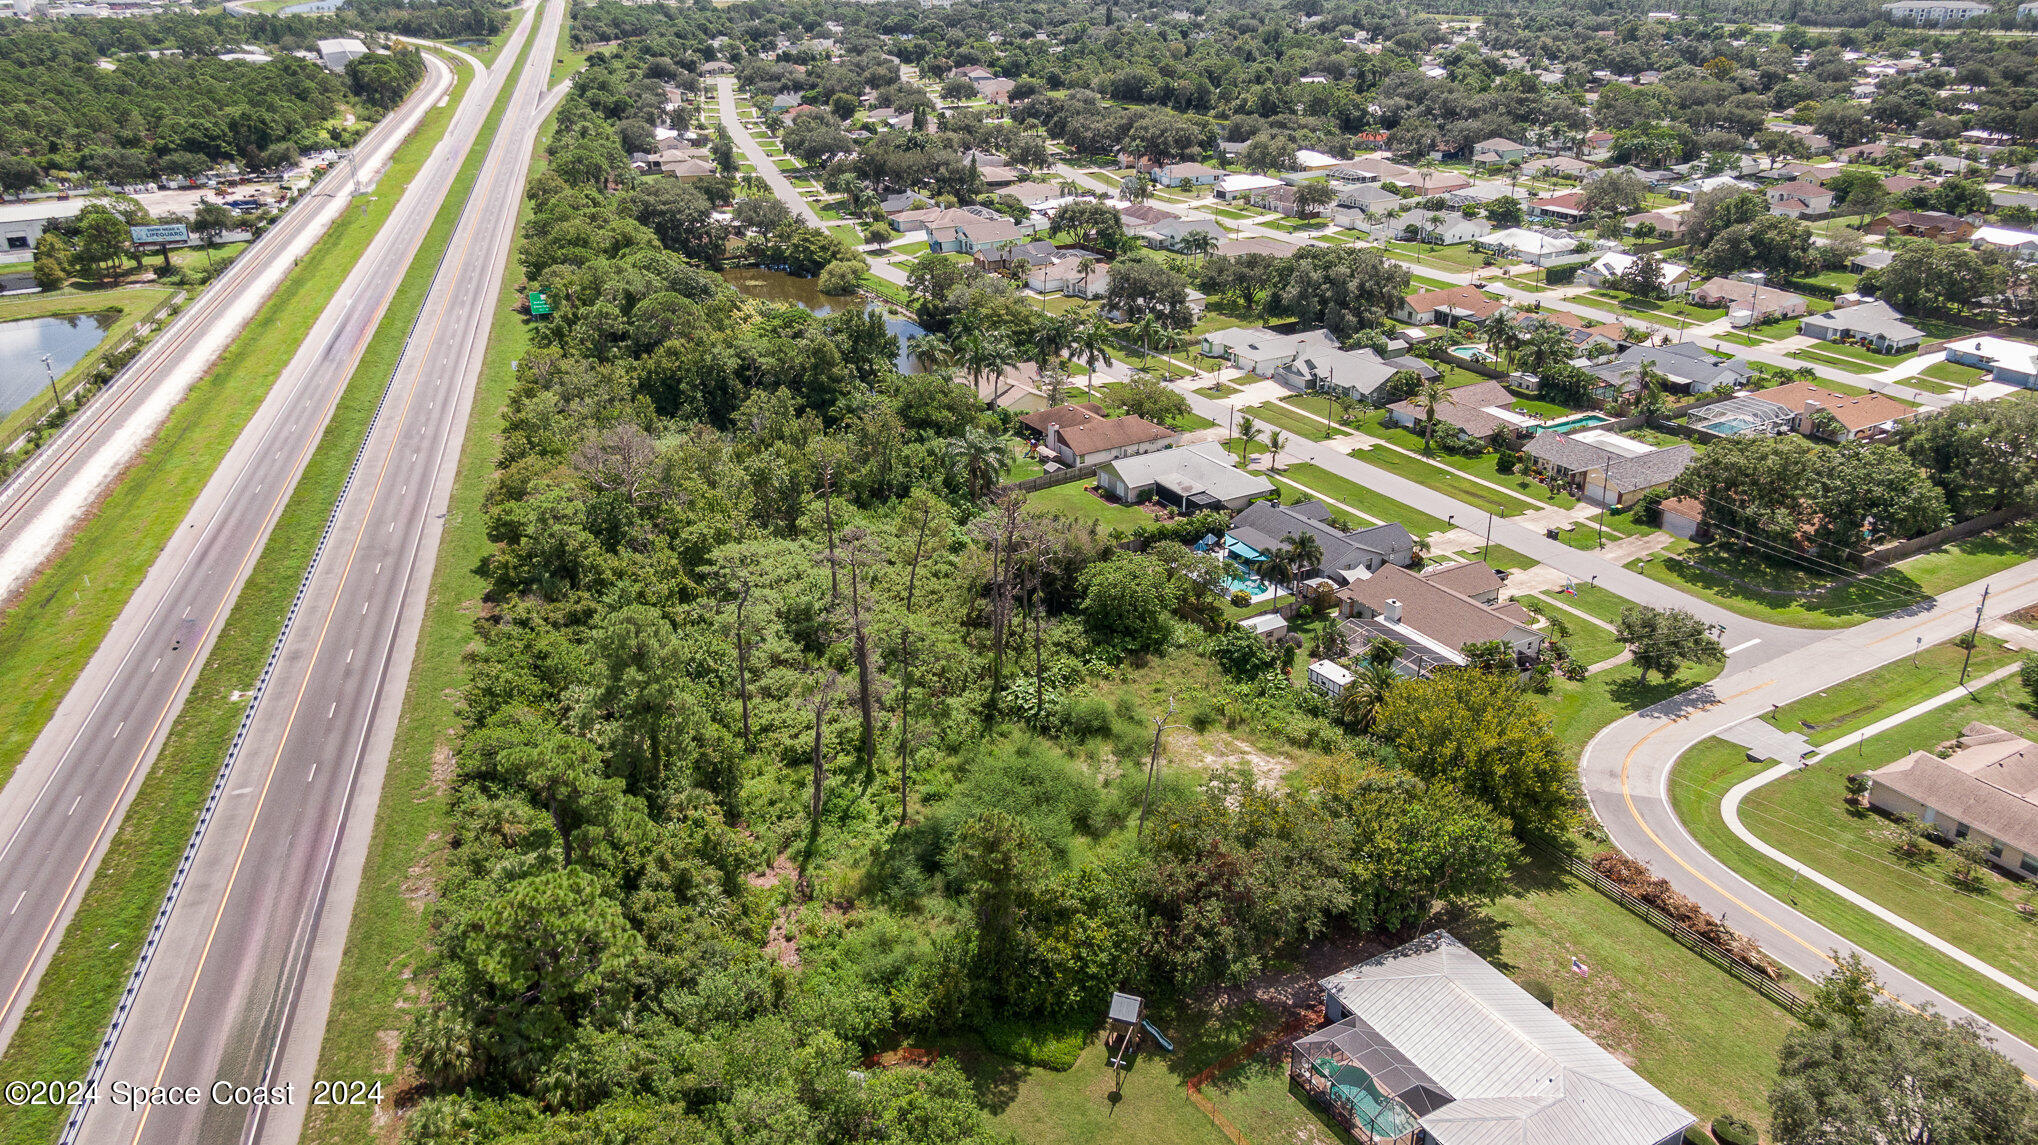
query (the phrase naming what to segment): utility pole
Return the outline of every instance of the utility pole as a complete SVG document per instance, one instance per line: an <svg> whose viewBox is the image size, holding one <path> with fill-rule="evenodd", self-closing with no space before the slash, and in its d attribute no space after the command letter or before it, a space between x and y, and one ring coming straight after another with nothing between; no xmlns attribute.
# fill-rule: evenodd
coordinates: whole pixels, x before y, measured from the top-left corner
<svg viewBox="0 0 2038 1145"><path fill-rule="evenodd" d="M1489 510L1489 519L1485 537L1484 546L1482 549L1482 561L1486 560L1490 557L1491 534L1493 522L1493 513Z"/></svg>
<svg viewBox="0 0 2038 1145"><path fill-rule="evenodd" d="M1984 611L1986 601L1991 587L1985 583L1983 596L1975 608L1975 618L1963 659L1963 666L1959 684L1964 686L1969 670L1973 649L1978 637L1978 627Z"/></svg>
<svg viewBox="0 0 2038 1145"><path fill-rule="evenodd" d="M63 404L62 398L54 376L52 361L52 355L45 353L40 356L41 361L45 366L57 410L61 412Z"/></svg>
<svg viewBox="0 0 2038 1145"><path fill-rule="evenodd" d="M1156 728L1145 791L1143 795L1139 822L1136 832L1136 839L1143 836L1143 830L1152 789L1158 771L1159 757L1163 734L1167 730L1178 730L1189 725L1173 725L1166 722L1175 709L1175 700L1171 694L1166 713L1154 718Z"/></svg>

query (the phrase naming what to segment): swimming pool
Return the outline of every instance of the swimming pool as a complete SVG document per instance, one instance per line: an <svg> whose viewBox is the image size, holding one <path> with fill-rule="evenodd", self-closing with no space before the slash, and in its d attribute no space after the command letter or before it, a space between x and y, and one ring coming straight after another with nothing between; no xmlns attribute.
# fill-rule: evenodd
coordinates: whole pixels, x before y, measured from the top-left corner
<svg viewBox="0 0 2038 1145"><path fill-rule="evenodd" d="M1256 598L1268 592L1269 588L1264 581L1249 574L1241 576L1227 574L1223 582L1223 592L1227 596L1234 592L1243 591Z"/></svg>
<svg viewBox="0 0 2038 1145"><path fill-rule="evenodd" d="M1737 435L1751 428L1756 424L1752 419L1740 418L1727 418L1718 421L1693 425L1697 429L1725 436Z"/></svg>
<svg viewBox="0 0 2038 1145"><path fill-rule="evenodd" d="M1567 433L1579 429L1588 428L1614 420L1601 414L1588 412L1573 415L1554 421L1545 423L1534 431L1538 434L1549 432Z"/></svg>
<svg viewBox="0 0 2038 1145"><path fill-rule="evenodd" d="M1451 355L1470 362L1485 363L1490 363L1498 361L1493 355L1476 346L1455 346L1446 351Z"/></svg>

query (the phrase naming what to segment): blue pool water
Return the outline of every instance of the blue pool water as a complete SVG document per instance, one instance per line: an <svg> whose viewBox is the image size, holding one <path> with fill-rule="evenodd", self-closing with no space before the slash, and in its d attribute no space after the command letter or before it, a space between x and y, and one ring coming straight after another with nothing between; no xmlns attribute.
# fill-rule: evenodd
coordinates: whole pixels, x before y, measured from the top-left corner
<svg viewBox="0 0 2038 1145"><path fill-rule="evenodd" d="M1605 423L1612 419L1597 413L1581 413L1552 422L1536 428L1534 433L1557 432L1569 432Z"/></svg>
<svg viewBox="0 0 2038 1145"><path fill-rule="evenodd" d="M1468 361L1487 363L1496 361L1493 355L1475 346L1459 346L1450 348L1447 352L1451 355Z"/></svg>
<svg viewBox="0 0 2038 1145"><path fill-rule="evenodd" d="M1227 596L1233 592L1243 591L1252 596L1258 596L1268 591L1268 586L1259 578L1248 575L1243 577L1227 575L1223 583L1223 591Z"/></svg>

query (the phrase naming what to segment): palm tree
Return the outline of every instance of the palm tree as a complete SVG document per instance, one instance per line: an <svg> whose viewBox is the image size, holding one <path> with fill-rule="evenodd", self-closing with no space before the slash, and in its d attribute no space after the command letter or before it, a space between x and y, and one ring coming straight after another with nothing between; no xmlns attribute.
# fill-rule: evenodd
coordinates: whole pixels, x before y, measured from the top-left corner
<svg viewBox="0 0 2038 1145"><path fill-rule="evenodd" d="M1284 537L1284 542L1298 578L1312 570L1319 568L1325 556L1323 548L1314 534L1304 533Z"/></svg>
<svg viewBox="0 0 2038 1145"><path fill-rule="evenodd" d="M1031 360L1046 374L1058 359L1068 352L1075 336L1074 324L1067 315L1045 317L1032 328L1030 342Z"/></svg>
<svg viewBox="0 0 2038 1145"><path fill-rule="evenodd" d="M1270 458L1268 467L1270 471L1278 469L1278 460L1282 449L1287 444L1287 440L1280 430L1270 430L1267 441L1270 453Z"/></svg>
<svg viewBox="0 0 2038 1145"><path fill-rule="evenodd" d="M1071 341L1073 349L1089 370L1087 382L1091 398L1095 398L1094 379L1096 370L1103 364L1111 360L1111 348L1115 341L1115 334L1110 325L1100 315L1092 313L1087 321L1074 331Z"/></svg>
<svg viewBox="0 0 2038 1145"><path fill-rule="evenodd" d="M1019 350L1003 334L995 333L980 335L973 332L966 334L962 350L964 367L969 370L973 384L981 390L981 380L985 377L999 378L1006 370L1016 365L1021 360ZM994 385L993 404L1001 394Z"/></svg>
<svg viewBox="0 0 2038 1145"><path fill-rule="evenodd" d="M1425 417L1424 436L1424 455L1433 454L1433 441L1437 407L1447 402L1449 390L1440 376L1424 380L1415 395L1414 400L1417 406L1423 409Z"/></svg>
<svg viewBox="0 0 2038 1145"><path fill-rule="evenodd" d="M1249 466L1250 448L1258 438L1260 430L1257 421L1250 416L1241 416L1238 425L1238 437L1241 443L1241 466Z"/></svg>
<svg viewBox="0 0 2038 1145"><path fill-rule="evenodd" d="M1140 345L1144 356L1151 358L1150 345L1161 324L1151 312L1140 314L1138 319L1132 323L1129 332Z"/></svg>
<svg viewBox="0 0 2038 1145"><path fill-rule="evenodd" d="M1510 373L1514 371L1516 355L1527 341L1521 329L1514 321L1503 318L1495 324L1488 341L1487 349L1500 358Z"/></svg>
<svg viewBox="0 0 2038 1145"><path fill-rule="evenodd" d="M948 440L948 454L955 472L961 479L972 498L980 500L988 495L1009 468L1012 461L1007 439L973 426L961 436Z"/></svg>
<svg viewBox="0 0 2038 1145"><path fill-rule="evenodd" d="M908 347L915 362L922 372L933 372L956 367L955 349L948 339L939 334L924 334L910 339Z"/></svg>
<svg viewBox="0 0 2038 1145"><path fill-rule="evenodd" d="M1182 252L1198 258L1207 256L1215 249L1216 239L1209 232L1198 229L1183 235L1178 241L1177 246Z"/></svg>
<svg viewBox="0 0 2038 1145"><path fill-rule="evenodd" d="M1369 659L1360 665L1349 683L1344 686L1337 699L1337 709L1340 722L1353 731L1363 733L1370 731L1380 707L1400 678L1390 663L1382 664Z"/></svg>

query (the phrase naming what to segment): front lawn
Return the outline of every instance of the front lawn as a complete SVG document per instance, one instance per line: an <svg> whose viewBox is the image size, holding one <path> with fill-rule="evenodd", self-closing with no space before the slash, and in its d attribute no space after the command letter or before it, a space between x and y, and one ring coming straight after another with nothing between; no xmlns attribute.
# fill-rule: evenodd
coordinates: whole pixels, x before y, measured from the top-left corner
<svg viewBox="0 0 2038 1145"><path fill-rule="evenodd" d="M1710 322L1726 316L1727 310L1704 308L1676 299L1656 300L1642 299L1611 289L1589 291L1585 297L1609 303L1629 312L1655 319L1682 317L1696 323Z"/></svg>
<svg viewBox="0 0 2038 1145"><path fill-rule="evenodd" d="M1030 507L1075 518L1080 521L1093 521L1105 530L1118 529L1131 530L1151 522L1155 519L1142 509L1108 500L1098 491L1093 480L1062 484L1028 494L1026 500Z"/></svg>
<svg viewBox="0 0 2038 1145"><path fill-rule="evenodd" d="M1480 485L1483 497L1498 500L1500 505L1495 511L1509 516L1546 506L1570 509L1578 503L1567 493L1552 491L1527 477L1525 473L1503 474L1498 470L1499 454L1490 451L1475 457L1466 457L1439 450L1423 458L1428 462L1514 490L1519 490L1518 496L1507 496ZM1420 433L1393 425L1390 413L1383 413L1368 426L1365 432L1414 453L1422 454L1423 442ZM1376 449L1367 453L1368 460L1382 452Z"/></svg>
<svg viewBox="0 0 2038 1145"><path fill-rule="evenodd" d="M1879 766L1952 738L1970 721L1992 724L2026 736L2038 736L2038 712L2012 678L1934 710L1821 763L1797 771L1757 790L1742 803L1741 821L1755 836L1852 890L2024 981L2038 981L2038 929L2013 909L2030 893L2026 884L1990 873L1979 890L1964 891L1946 876L1954 861L1937 846L1908 862L1874 836L1882 816L1844 804L1846 774ZM1740 746L1708 738L1684 756L1672 777L1676 812L1705 848L1752 882L1855 943L1883 957L2023 1039L2038 1037L2038 1013L2019 997L1817 885L1798 877L1732 835L1718 811L1726 790L1771 765L1769 760L1750 764ZM1954 685L1959 670L1956 663L1940 672L1938 692Z"/></svg>
<svg viewBox="0 0 2038 1145"><path fill-rule="evenodd" d="M1925 367L1921 371L1923 376L1956 386L1969 386L1980 380L1985 371L1976 368L1962 365L1949 361L1941 360Z"/></svg>
<svg viewBox="0 0 2038 1145"><path fill-rule="evenodd" d="M1569 598L1553 597L1547 600L1539 596L1515 597L1516 603L1548 619L1550 623L1547 630L1551 638L1562 642L1575 660L1588 667L1619 655L1626 648L1613 634L1602 627L1565 610L1551 600L1570 603Z"/></svg>
<svg viewBox="0 0 2038 1145"><path fill-rule="evenodd" d="M1630 663L1590 676L1580 683L1557 679L1541 702L1560 741L1564 743L1569 757L1575 761L1587 742L1610 723L1712 680L1720 672L1721 665L1690 666L1668 682L1653 673L1645 683L1641 681L1639 668ZM1586 622L1578 621L1574 629Z"/></svg>
<svg viewBox="0 0 2038 1145"><path fill-rule="evenodd" d="M1324 469L1312 463L1300 463L1285 467L1284 473L1290 480L1379 521L1398 521L1418 538L1445 531L1451 527L1448 523L1343 476Z"/></svg>
<svg viewBox="0 0 2038 1145"><path fill-rule="evenodd" d="M1279 402L1266 402L1241 411L1262 423L1274 426L1286 432L1301 436L1313 442L1319 442L1338 435L1339 431L1332 429L1313 417L1308 416Z"/></svg>
<svg viewBox="0 0 2038 1145"><path fill-rule="evenodd" d="M1455 469L1385 447L1377 446L1353 451L1354 460L1390 472L1455 499L1476 510L1506 516L1525 511L1530 507L1473 481Z"/></svg>
<svg viewBox="0 0 2038 1145"><path fill-rule="evenodd" d="M1481 269L1499 262L1486 252L1474 249L1469 243L1432 247L1427 244L1390 241L1385 244L1389 251L1418 263L1465 271Z"/></svg>
<svg viewBox="0 0 2038 1145"><path fill-rule="evenodd" d="M1870 348L1829 341L1820 341L1814 349L1818 352L1846 358L1869 364L1881 369L1905 362L1917 356L1915 351L1896 354L1882 354Z"/></svg>

